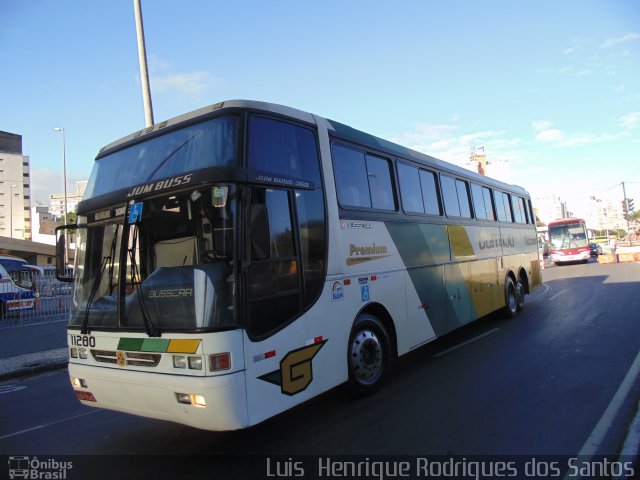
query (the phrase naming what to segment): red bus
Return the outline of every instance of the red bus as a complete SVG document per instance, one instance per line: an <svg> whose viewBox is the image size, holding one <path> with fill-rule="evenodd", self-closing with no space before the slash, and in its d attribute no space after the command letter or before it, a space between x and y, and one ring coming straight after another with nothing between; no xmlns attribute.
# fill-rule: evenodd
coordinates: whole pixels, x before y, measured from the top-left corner
<svg viewBox="0 0 640 480"><path fill-rule="evenodd" d="M590 251L585 220L577 218L569 218L550 222L548 225L548 232L550 244L550 254L552 259L555 264L574 262L587 262L590 257Z"/></svg>

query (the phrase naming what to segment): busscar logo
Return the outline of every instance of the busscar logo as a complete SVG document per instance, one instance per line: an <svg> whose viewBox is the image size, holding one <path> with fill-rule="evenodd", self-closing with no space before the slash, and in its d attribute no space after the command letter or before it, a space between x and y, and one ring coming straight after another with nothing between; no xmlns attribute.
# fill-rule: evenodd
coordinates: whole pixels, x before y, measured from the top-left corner
<svg viewBox="0 0 640 480"><path fill-rule="evenodd" d="M313 380L312 360L328 340L328 339L288 352L280 362L280 369L268 373L259 377L260 380L280 386L283 394L292 396L305 390Z"/></svg>
<svg viewBox="0 0 640 480"><path fill-rule="evenodd" d="M150 290L149 294L149 298L163 298L184 297L188 297L193 296L193 289L189 288L183 288L179 289L175 289L155 290Z"/></svg>

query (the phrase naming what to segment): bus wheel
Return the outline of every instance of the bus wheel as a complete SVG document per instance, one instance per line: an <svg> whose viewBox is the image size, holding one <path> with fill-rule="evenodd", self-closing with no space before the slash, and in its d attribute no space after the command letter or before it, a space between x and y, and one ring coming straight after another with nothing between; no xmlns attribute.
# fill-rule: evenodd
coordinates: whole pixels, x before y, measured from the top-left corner
<svg viewBox="0 0 640 480"><path fill-rule="evenodd" d="M518 312L522 311L524 306L525 300L525 288L523 282L519 280L516 284L515 288L516 298L516 309Z"/></svg>
<svg viewBox="0 0 640 480"><path fill-rule="evenodd" d="M379 388L388 366L390 354L390 344L387 333L384 327L376 317L367 314L363 314L358 317L353 327L349 340L348 360L349 378L348 382L351 392L357 395L364 395L372 393Z"/></svg>
<svg viewBox="0 0 640 480"><path fill-rule="evenodd" d="M507 277L505 285L505 298L506 302L504 310L506 317L510 319L515 317L518 310L518 301L517 296L516 287L513 281L510 277Z"/></svg>

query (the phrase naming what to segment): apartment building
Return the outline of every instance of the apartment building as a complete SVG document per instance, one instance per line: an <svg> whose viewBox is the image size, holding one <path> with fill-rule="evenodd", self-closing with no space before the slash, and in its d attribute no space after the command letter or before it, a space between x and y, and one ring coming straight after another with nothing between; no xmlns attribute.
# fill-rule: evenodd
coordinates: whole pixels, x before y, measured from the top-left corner
<svg viewBox="0 0 640 480"><path fill-rule="evenodd" d="M32 240L31 219L30 178L29 157L24 155L22 149L22 135L0 131L0 236L28 240Z"/></svg>

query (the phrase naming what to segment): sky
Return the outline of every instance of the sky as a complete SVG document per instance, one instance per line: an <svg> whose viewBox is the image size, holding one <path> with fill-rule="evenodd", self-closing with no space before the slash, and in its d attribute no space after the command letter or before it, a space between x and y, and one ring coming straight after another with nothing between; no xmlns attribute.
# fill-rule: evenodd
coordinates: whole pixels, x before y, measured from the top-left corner
<svg viewBox="0 0 640 480"><path fill-rule="evenodd" d="M523 186L535 196L556 193L576 211L591 196L623 200L621 182L640 206L640 3L635 0L581 1L532 1L350 0L296 1L142 0L142 5L155 123L228 99L250 99L278 103L314 113L456 164L467 166L471 148L483 146L489 162L488 175ZM0 130L23 135L23 154L30 156L32 199L48 204L48 194L62 192L62 137L53 127L65 127L68 191L75 191L74 181L87 178L99 148L145 126L132 0L0 0Z"/></svg>

